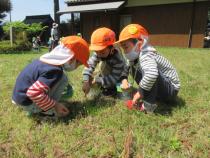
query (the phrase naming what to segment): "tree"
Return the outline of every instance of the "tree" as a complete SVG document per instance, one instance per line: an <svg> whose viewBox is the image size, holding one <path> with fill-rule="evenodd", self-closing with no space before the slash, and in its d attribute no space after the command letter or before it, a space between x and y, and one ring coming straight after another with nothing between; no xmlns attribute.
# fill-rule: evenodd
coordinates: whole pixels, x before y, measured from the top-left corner
<svg viewBox="0 0 210 158"><path fill-rule="evenodd" d="M0 19L2 19L6 16L6 12L7 12L11 11L12 7L12 5L10 1L11 0L0 0ZM0 23L2 22L1 20Z"/></svg>
<svg viewBox="0 0 210 158"><path fill-rule="evenodd" d="M31 40L33 36L38 36L48 27L46 26L43 27L40 23L34 23L30 25L28 24L26 24L20 21L16 21L14 22L10 22L6 23L3 27L3 29L7 36L9 36L9 32L10 28L11 25L14 30L14 37L17 39L28 40L25 38L29 38L27 39Z"/></svg>
<svg viewBox="0 0 210 158"><path fill-rule="evenodd" d="M6 14L4 13L11 11L12 7L10 0L0 0L0 37L4 36L3 35L3 31L1 25L1 23L4 21L2 21L5 16L6 18Z"/></svg>

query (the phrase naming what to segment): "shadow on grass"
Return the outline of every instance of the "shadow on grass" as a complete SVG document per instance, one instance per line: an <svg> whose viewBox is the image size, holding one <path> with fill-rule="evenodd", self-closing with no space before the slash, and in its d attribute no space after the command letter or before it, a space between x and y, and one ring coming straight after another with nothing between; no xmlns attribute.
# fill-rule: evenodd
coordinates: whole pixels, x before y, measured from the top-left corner
<svg viewBox="0 0 210 158"><path fill-rule="evenodd" d="M109 107L115 105L115 99L110 97L100 97L100 98L89 100L90 99L81 102L79 101L62 101L62 105L63 104L69 109L70 113L67 117L63 118L63 119L65 122L73 119L77 119L85 117L93 113L95 113L107 107Z"/></svg>
<svg viewBox="0 0 210 158"><path fill-rule="evenodd" d="M60 102L68 108L70 112L68 116L64 117L57 118L43 117L37 117L33 118L37 121L38 124L42 122L42 121L46 122L55 123L69 123L71 120L84 118L88 116L89 115L94 114L103 109L107 107L114 106L115 104L115 99L110 97L101 97L99 98L90 100L80 101L62 101Z"/></svg>
<svg viewBox="0 0 210 158"><path fill-rule="evenodd" d="M158 107L155 111L155 113L163 115L172 115L172 111L177 108L181 108L185 106L186 104L184 99L178 96L175 101L171 102L161 103L163 102L158 103Z"/></svg>

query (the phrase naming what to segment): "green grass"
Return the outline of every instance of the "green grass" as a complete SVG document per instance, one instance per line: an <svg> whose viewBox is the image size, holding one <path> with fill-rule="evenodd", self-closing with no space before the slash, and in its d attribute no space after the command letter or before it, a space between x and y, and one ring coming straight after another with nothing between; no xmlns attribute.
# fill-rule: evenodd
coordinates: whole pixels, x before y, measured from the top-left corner
<svg viewBox="0 0 210 158"><path fill-rule="evenodd" d="M177 69L181 80L181 90L179 94L179 102L175 106L165 105L160 105L155 114L149 115L136 111L128 111L124 105L123 101L111 99L103 98L96 101L87 101L84 96L81 90L81 78L82 67L76 71L68 74L75 90L74 96L67 101L77 107L86 106L86 115L77 114L73 119L66 123L61 121L51 122L40 121L27 117L25 113L18 108L11 104L11 95L16 78L19 72L29 63L34 59L40 56L40 53L0 55L0 158L7 157L13 158L26 157L63 157L81 158L92 157L126 157L124 152L130 148L125 147L131 145L131 150L133 157L156 158L168 157L169 158L210 158L210 51L202 49L163 48L162 48L157 49L174 64Z"/></svg>

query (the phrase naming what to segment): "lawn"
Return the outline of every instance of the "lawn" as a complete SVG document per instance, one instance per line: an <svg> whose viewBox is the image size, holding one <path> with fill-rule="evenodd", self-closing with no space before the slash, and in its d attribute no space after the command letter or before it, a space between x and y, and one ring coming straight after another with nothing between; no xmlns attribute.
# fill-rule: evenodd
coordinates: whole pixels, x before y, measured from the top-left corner
<svg viewBox="0 0 210 158"><path fill-rule="evenodd" d="M117 157L127 157L146 158L210 158L210 50L204 49L162 48L157 49L174 64L177 70L181 80L181 88L177 104L173 105L160 105L154 115L146 114L136 111L130 111L126 109L123 101L106 98L101 98L95 101L87 100L81 90L81 77L82 67L76 71L68 74L70 80L75 90L74 96L67 100L69 105L73 106L71 111L75 113L70 121L58 121L54 122L46 121L40 121L34 118L28 117L25 113L15 106L11 104L11 95L16 78L19 72L29 63L34 59L40 56L44 52L38 53L14 54L0 54L0 154L0 158L8 157L13 158L25 157L42 158L46 157L53 158L61 158L68 157L75 158L98 157L102 158Z"/></svg>

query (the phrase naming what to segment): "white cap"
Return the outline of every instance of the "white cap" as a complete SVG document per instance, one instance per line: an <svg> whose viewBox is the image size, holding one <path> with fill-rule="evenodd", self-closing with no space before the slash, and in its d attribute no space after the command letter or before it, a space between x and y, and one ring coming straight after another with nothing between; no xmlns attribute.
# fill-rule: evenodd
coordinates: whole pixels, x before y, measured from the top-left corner
<svg viewBox="0 0 210 158"><path fill-rule="evenodd" d="M67 62L74 57L74 53L69 49L62 44L61 44L57 46L52 50L52 51L41 56L40 59L41 61L52 65L62 65Z"/></svg>

